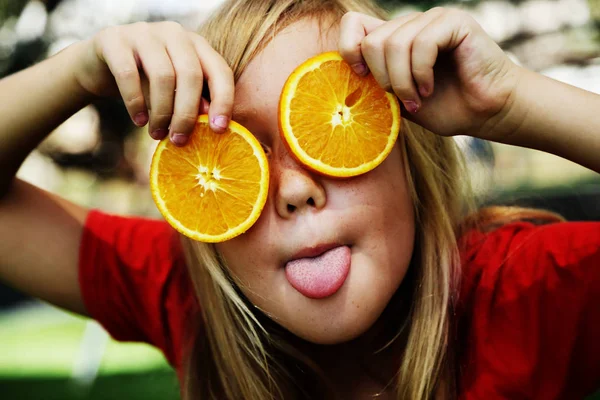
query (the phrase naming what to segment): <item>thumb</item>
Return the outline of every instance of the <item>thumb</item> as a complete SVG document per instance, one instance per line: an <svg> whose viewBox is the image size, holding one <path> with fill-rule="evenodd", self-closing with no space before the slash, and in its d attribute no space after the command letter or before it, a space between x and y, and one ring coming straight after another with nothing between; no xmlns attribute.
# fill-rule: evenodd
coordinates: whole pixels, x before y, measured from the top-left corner
<svg viewBox="0 0 600 400"><path fill-rule="evenodd" d="M344 58L357 74L363 76L367 74L367 65L361 53L361 43L366 36L372 31L386 22L377 18L357 12L348 12L342 18L340 24L340 35L338 45L340 54Z"/></svg>

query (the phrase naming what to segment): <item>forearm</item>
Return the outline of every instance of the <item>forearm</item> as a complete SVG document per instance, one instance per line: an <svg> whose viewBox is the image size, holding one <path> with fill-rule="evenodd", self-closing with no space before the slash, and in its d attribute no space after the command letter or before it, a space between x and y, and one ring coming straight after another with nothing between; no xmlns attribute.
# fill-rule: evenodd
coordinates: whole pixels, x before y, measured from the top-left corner
<svg viewBox="0 0 600 400"><path fill-rule="evenodd" d="M6 193L20 165L30 152L55 128L70 116L88 103L91 98L77 82L73 69L74 62L78 54L78 47L74 45L58 54L32 67L0 80L0 149L0 159L2 163L0 170L0 197Z"/></svg>
<svg viewBox="0 0 600 400"><path fill-rule="evenodd" d="M524 70L514 101L502 125L510 128L490 139L505 143L541 150L563 157L600 173L600 95L595 94L557 81L536 73Z"/></svg>

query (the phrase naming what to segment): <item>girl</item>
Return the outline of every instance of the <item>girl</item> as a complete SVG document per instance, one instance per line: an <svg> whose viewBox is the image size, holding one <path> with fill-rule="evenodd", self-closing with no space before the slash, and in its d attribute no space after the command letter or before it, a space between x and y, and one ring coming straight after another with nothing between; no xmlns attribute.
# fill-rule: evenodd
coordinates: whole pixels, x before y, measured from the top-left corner
<svg viewBox="0 0 600 400"><path fill-rule="evenodd" d="M227 2L194 34L171 22L145 23L109 28L33 67L0 81L2 96L0 141L1 175L0 275L15 287L70 310L98 319L118 340L144 341L159 347L179 373L183 398L249 399L382 398L408 399L581 398L600 383L600 325L597 307L600 302L600 225L596 223L566 223L550 213L509 209L487 209L465 217L464 175L451 135L462 134L549 151L600 172L600 97L515 66L473 20L461 11L438 8L389 20L368 0L244 0ZM222 244L208 245L181 238L164 222L92 212L20 181L14 176L23 159L56 125L97 96L121 95L134 123L148 126L150 136L184 145L198 113L209 113L212 129L221 132L232 118L249 128L268 150L271 172L269 201L257 223L245 234ZM293 160L278 137L276 105L285 79L303 60L328 50L339 50L358 74L372 73L382 87L394 92L406 108L399 143L383 164L364 176L336 181L312 174ZM310 299L295 290L285 278L286 264L301 259L327 269L323 259L350 256L351 270L341 289L326 299ZM206 85L211 98L201 98Z"/></svg>

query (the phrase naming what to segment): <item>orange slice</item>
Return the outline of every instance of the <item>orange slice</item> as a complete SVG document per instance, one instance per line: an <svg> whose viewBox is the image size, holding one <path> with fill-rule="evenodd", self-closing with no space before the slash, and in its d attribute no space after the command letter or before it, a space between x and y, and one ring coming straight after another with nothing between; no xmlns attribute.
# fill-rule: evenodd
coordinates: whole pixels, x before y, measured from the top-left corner
<svg viewBox="0 0 600 400"><path fill-rule="evenodd" d="M181 233L195 240L206 242L220 242L230 239L247 231L259 217L267 198L269 182L268 161L260 143L247 129L235 122L230 122L228 131L222 134L216 134L208 126L208 116L203 115L198 118L195 130L186 146L178 148L167 139L162 140L157 147L153 156L150 173L150 186L155 203L166 220Z"/></svg>
<svg viewBox="0 0 600 400"><path fill-rule="evenodd" d="M307 60L293 71L284 85L279 104L279 117L280 131L290 151L298 160L309 168L325 175L335 177L349 177L366 173L380 164L392 150L400 129L400 107L396 97L382 89L371 74L365 77L358 76L342 58L338 52L327 52Z"/></svg>

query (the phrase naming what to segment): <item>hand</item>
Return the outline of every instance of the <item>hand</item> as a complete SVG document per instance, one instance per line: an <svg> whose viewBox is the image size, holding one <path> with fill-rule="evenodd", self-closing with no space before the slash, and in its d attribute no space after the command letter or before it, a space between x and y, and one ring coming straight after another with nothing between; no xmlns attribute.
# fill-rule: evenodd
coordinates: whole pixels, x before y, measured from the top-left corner
<svg viewBox="0 0 600 400"><path fill-rule="evenodd" d="M208 113L212 129L218 132L225 130L231 118L234 88L233 74L226 62L201 36L185 30L178 24L173 22L143 23L112 27L105 29L81 45L82 53L81 62L76 69L76 77L80 85L92 95L101 96L120 94L132 119L137 126L143 126L149 121L149 136L159 140L169 134L172 142L182 146L193 131L198 115ZM202 97L204 80L208 81L212 103Z"/></svg>
<svg viewBox="0 0 600 400"><path fill-rule="evenodd" d="M412 13L387 22L363 14L352 12L342 18L340 30L339 51L358 74L367 74L369 69L382 88L396 94L407 111L403 115L437 134L447 136L462 134L486 138L501 134L503 117L510 109L522 69L513 64L500 48L467 13L454 9L435 8L423 13Z"/></svg>

